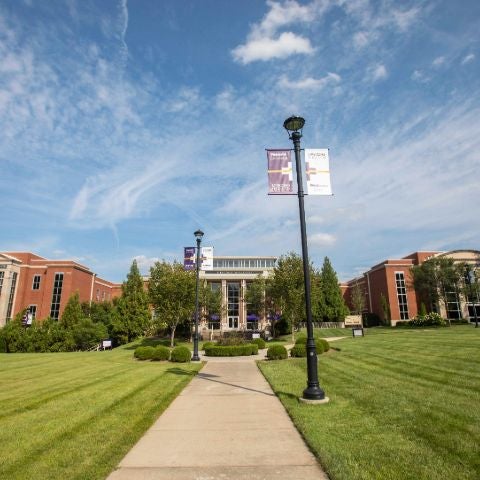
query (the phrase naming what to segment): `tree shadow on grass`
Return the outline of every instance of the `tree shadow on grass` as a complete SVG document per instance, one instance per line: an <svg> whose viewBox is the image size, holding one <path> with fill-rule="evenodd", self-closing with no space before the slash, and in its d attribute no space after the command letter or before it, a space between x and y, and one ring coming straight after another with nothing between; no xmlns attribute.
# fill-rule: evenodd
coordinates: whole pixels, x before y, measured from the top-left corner
<svg viewBox="0 0 480 480"><path fill-rule="evenodd" d="M140 346L151 346L155 347L160 345L168 347L170 347L170 339L158 338L145 338L140 341L135 341L132 345L124 347L125 350L134 350Z"/></svg>
<svg viewBox="0 0 480 480"><path fill-rule="evenodd" d="M195 371L187 371L182 369L178 367L171 367L166 370L167 373L170 373L175 375L184 376L194 376L198 373Z"/></svg>

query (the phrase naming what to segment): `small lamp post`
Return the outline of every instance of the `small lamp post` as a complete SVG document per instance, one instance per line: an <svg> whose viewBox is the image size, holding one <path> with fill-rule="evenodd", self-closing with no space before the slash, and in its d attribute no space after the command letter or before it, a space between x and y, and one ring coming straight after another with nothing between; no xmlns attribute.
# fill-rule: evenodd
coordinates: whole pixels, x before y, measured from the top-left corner
<svg viewBox="0 0 480 480"><path fill-rule="evenodd" d="M200 260L200 248L201 242L204 232L200 230L195 231L194 235L196 239L197 246L196 259L196 285L195 308L195 321L194 344L194 349L192 359L192 361L201 361L198 352L198 334L199 312L199 282Z"/></svg>
<svg viewBox="0 0 480 480"><path fill-rule="evenodd" d="M285 120L283 125L294 145L297 179L299 205L302 251L304 279L305 301L307 325L307 341L306 345L307 359L307 387L303 392L303 399L309 401L317 401L321 403L328 401L323 390L320 387L318 379L317 357L315 343L313 333L313 327L311 307L310 272L308 254L304 202L304 195L302 178L300 146L300 140L302 136L302 131L305 121L302 117L296 116L292 116Z"/></svg>

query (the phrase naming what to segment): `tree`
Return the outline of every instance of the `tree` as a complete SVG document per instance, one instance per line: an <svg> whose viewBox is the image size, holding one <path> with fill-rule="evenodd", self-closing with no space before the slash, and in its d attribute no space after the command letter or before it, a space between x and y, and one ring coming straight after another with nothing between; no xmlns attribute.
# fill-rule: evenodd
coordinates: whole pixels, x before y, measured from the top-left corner
<svg viewBox="0 0 480 480"><path fill-rule="evenodd" d="M122 294L116 303L116 310L112 324L112 329L114 335L120 343L129 342L149 332L151 325L151 315L149 306L148 295L144 287L144 283L139 271L136 260L133 260L127 279L122 285Z"/></svg>
<svg viewBox="0 0 480 480"><path fill-rule="evenodd" d="M71 330L74 326L80 323L85 317L80 301L79 294L78 290L70 296L70 297L60 319L60 323L66 328Z"/></svg>
<svg viewBox="0 0 480 480"><path fill-rule="evenodd" d="M207 283L202 283L200 292L199 294L200 298L199 303L203 318L210 321L212 316L218 316L219 320L220 320L222 313L223 308L222 303L222 296L221 289L212 290L211 285Z"/></svg>
<svg viewBox="0 0 480 480"><path fill-rule="evenodd" d="M323 309L323 321L339 322L344 320L349 311L345 304L339 284L336 272L334 270L328 257L325 257L321 272L321 287L323 300L324 304Z"/></svg>
<svg viewBox="0 0 480 480"><path fill-rule="evenodd" d="M357 281L356 281L352 289L351 294L351 302L353 309L353 313L357 315L362 315L362 313L365 309L366 303L364 290Z"/></svg>
<svg viewBox="0 0 480 480"><path fill-rule="evenodd" d="M175 332L179 324L191 321L195 311L195 292L196 282L195 271L188 271L184 269L183 265L176 261L171 264L162 260L162 262L156 262L150 271L149 289L148 289L150 301L154 308L156 321L166 325L170 328L170 343L172 348L174 344Z"/></svg>

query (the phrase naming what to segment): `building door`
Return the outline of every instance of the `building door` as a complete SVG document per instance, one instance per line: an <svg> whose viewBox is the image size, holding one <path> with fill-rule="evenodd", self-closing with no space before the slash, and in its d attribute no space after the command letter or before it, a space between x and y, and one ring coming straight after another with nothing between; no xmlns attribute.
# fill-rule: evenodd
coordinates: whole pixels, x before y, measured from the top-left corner
<svg viewBox="0 0 480 480"><path fill-rule="evenodd" d="M239 317L240 282L227 282L227 305L228 313L227 311L228 320L228 324L229 328L234 329L238 329Z"/></svg>

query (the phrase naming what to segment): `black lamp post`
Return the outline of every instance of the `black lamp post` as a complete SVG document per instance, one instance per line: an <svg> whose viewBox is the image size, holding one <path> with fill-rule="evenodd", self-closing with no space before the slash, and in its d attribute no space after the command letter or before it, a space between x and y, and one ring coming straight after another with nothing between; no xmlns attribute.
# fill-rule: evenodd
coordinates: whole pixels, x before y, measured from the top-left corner
<svg viewBox="0 0 480 480"><path fill-rule="evenodd" d="M295 154L299 204L301 235L303 263L305 298L306 315L307 321L307 341L306 345L307 359L307 375L308 373L307 387L303 392L303 398L307 400L326 400L324 391L320 387L318 379L317 364L317 357L315 343L313 333L313 326L311 308L310 272L308 254L306 229L304 203L304 197L301 166L300 141L302 135L302 131L305 121L302 117L293 116L286 119L283 125L289 134L289 138L293 141Z"/></svg>
<svg viewBox="0 0 480 480"><path fill-rule="evenodd" d="M192 361L199 361L200 359L198 352L198 334L199 312L199 302L198 298L199 294L199 282L200 260L200 247L201 241L204 234L200 229L196 231L195 230L194 234L197 243L196 262L196 285L195 308L195 321L194 344L194 349L192 359Z"/></svg>

